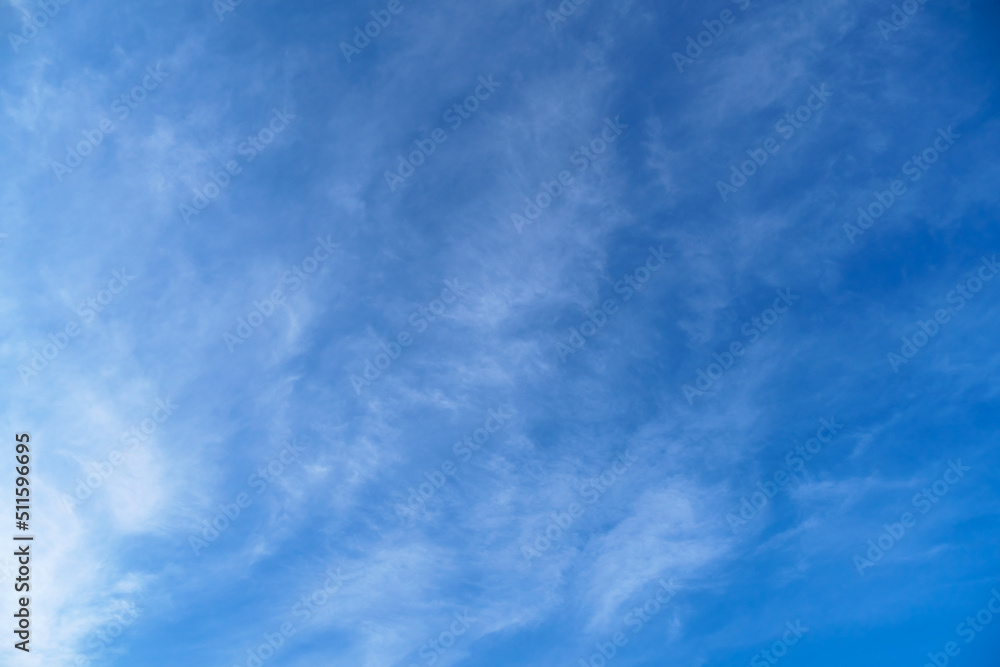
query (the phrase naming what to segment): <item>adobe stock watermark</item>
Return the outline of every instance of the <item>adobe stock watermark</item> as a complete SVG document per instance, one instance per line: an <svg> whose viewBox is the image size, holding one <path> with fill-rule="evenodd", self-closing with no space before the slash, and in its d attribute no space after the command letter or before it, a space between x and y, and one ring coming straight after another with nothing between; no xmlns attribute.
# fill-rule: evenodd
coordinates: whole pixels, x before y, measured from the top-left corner
<svg viewBox="0 0 1000 667"><path fill-rule="evenodd" d="M286 295L298 291L309 280L340 246L331 241L329 234L325 240L321 237L317 237L317 244L310 255L294 265L282 275L278 285L269 294L258 301L253 301L253 308L246 317L238 318L234 333L225 332L222 337L230 353L234 353L237 346L249 340L253 335L276 311L279 306L284 305Z"/></svg>
<svg viewBox="0 0 1000 667"><path fill-rule="evenodd" d="M635 607L624 616L623 623L632 629L633 635L637 634L661 612L676 595L678 589L672 577L668 582L661 578L658 582L659 587L654 595L646 600L643 604ZM594 645L597 650L586 659L579 659L579 667L603 667L612 661L629 642L629 638L623 631L617 631L606 641L599 641Z"/></svg>
<svg viewBox="0 0 1000 667"><path fill-rule="evenodd" d="M782 138L767 137L758 147L745 150L749 158L740 164L738 169L736 163L730 166L731 172L728 183L721 180L717 181L716 186L723 202L728 201L729 196L737 192L767 163L770 158L779 152L782 147L782 140L786 142L793 138L797 130L802 129L815 113L823 108L833 93L823 83L818 90L814 85L810 87L811 93L803 104L793 112L787 113L775 123L774 129Z"/></svg>
<svg viewBox="0 0 1000 667"><path fill-rule="evenodd" d="M18 564L15 558L14 558L9 554L5 553L0 556L0 583L4 583L8 581L13 581L17 574Z"/></svg>
<svg viewBox="0 0 1000 667"><path fill-rule="evenodd" d="M462 464L470 461L474 454L485 448L495 434L501 431L515 414L514 410L500 407L488 411L487 416L482 425L453 444L452 452L459 459L458 463L448 458L435 468L423 474L424 480L416 488L408 487L409 494L405 505L396 504L396 514L402 517L412 517L424 507L425 503L433 497L451 478L456 477Z"/></svg>
<svg viewBox="0 0 1000 667"><path fill-rule="evenodd" d="M185 223L189 223L192 217L197 216L230 185L232 178L242 173L242 166L234 159L229 159L221 169L210 173L210 179L203 187L193 189L194 194L190 203L181 203L178 208ZM274 109L270 121L256 133L249 136L237 146L237 153L242 156L246 164L252 163L288 126L297 116L288 112Z"/></svg>
<svg viewBox="0 0 1000 667"><path fill-rule="evenodd" d="M991 596L985 605L973 616L969 616L956 626L955 632L967 645L975 641L976 637L990 625L996 615L1000 615L1000 591L994 588L990 591ZM958 642L950 641L944 645L942 652L931 652L927 654L928 662L922 667L946 667L952 658L956 657L962 652Z"/></svg>
<svg viewBox="0 0 1000 667"><path fill-rule="evenodd" d="M8 39L15 54L19 52L20 48L32 39L61 11L61 7L69 4L70 0L38 0L39 11L23 11L22 26L19 35L8 31Z"/></svg>
<svg viewBox="0 0 1000 667"><path fill-rule="evenodd" d="M525 225L531 224L541 216L542 211L546 209L574 183L571 171L562 170L550 180L544 180L534 198L525 197L525 206L521 214L515 212L510 215L510 220L519 234ZM594 164L621 135L630 126L620 122L620 114L613 120L606 118L604 128L585 145L581 145L569 158L570 163L577 168L578 173L583 173Z"/></svg>
<svg viewBox="0 0 1000 667"><path fill-rule="evenodd" d="M371 10L372 21L367 22L364 26L364 30L357 26L354 28L353 46L343 41L340 42L339 46L347 62L351 63L354 56L358 55L372 43L392 21L392 17L401 14L405 7L400 0L389 0L384 10Z"/></svg>
<svg viewBox="0 0 1000 667"><path fill-rule="evenodd" d="M370 387L385 374L395 361L399 359L403 352L415 342L414 335L407 329L403 329L388 343L382 343L379 351L373 357L374 361L365 358L364 369L361 376L351 375L349 379L357 395L361 394L363 389ZM444 280L445 287L439 297L420 307L410 315L408 321L415 329L415 334L422 334L427 330L430 324L445 315L449 306L469 295L467 288L460 285L458 280Z"/></svg>
<svg viewBox="0 0 1000 667"><path fill-rule="evenodd" d="M1000 272L995 253L992 258L982 257L978 271L964 282L957 283L955 288L946 294L946 301L955 306L936 310L933 317L925 321L918 319L914 328L919 328L909 338L904 335L901 339L902 343L898 354L894 352L887 353L887 360L894 373L899 373L900 367L907 364L939 333L940 329L951 321L953 314L960 311L983 289L984 285Z"/></svg>
<svg viewBox="0 0 1000 667"><path fill-rule="evenodd" d="M685 66L693 65L701 56L707 48L711 47L720 36L725 32L726 26L731 25L735 22L736 16L732 10L726 9L721 11L718 19L710 19L702 21L702 25L707 29L694 35L688 35L686 42L685 55L677 51L673 52L672 56L679 73L683 74ZM731 0L738 5L741 13L750 7L750 0Z"/></svg>
<svg viewBox="0 0 1000 667"><path fill-rule="evenodd" d="M123 633L126 628L130 626L140 617L134 603L126 604L124 611L115 614L113 619L105 623L101 627L94 631L87 653L76 657L73 663L73 667L87 667L103 656L105 652Z"/></svg>
<svg viewBox="0 0 1000 667"><path fill-rule="evenodd" d="M203 520L201 537L191 536L187 539L196 557L213 542L235 522L245 510L251 506L254 498L245 491L240 491L231 502L219 505L219 512L211 521ZM266 491L269 485L275 483L290 465L295 462L301 463L298 456L305 451L294 439L283 447L278 453L248 477L246 485L255 491L258 497Z"/></svg>
<svg viewBox="0 0 1000 667"><path fill-rule="evenodd" d="M113 133L117 128L113 120L106 116L100 120L95 128L81 131L84 138L74 146L67 145L64 163L53 161L51 166L58 181L62 182L64 177L82 165L85 158L91 155L107 136ZM114 99L110 106L112 112L116 114L119 122L127 119L131 112L148 98L149 93L157 89L169 73L161 71L160 66L148 66L140 83Z"/></svg>
<svg viewBox="0 0 1000 667"><path fill-rule="evenodd" d="M423 644L417 652L427 666L435 664L468 630L478 619L470 617L467 609L462 612L454 612L452 616L455 620L450 623L447 628ZM419 663L410 663L409 667L420 667Z"/></svg>
<svg viewBox="0 0 1000 667"><path fill-rule="evenodd" d="M584 348L588 339L594 337L607 323L610 317L619 312L619 304L615 298L604 299L599 309L586 311L587 318L579 326L570 328L567 342L559 342L556 347L561 361L566 362L568 358ZM614 284L614 293L623 295L623 302L627 303L636 293L641 291L654 274L661 269L672 254L664 253L662 244L658 249L649 246L649 254L644 263L624 276Z"/></svg>
<svg viewBox="0 0 1000 667"><path fill-rule="evenodd" d="M565 512L556 511L552 512L550 521L544 531L537 533L531 544L522 545L521 552L529 565L561 540L576 521L586 513L587 507L595 504L639 459L627 449L623 452L617 454L614 462L598 476L583 483L579 490L584 503L573 502L567 507Z"/></svg>
<svg viewBox="0 0 1000 667"><path fill-rule="evenodd" d="M244 0L214 0L213 7L220 22L225 22L226 14L235 12L236 8L244 2Z"/></svg>
<svg viewBox="0 0 1000 667"><path fill-rule="evenodd" d="M702 396L708 391L733 367L737 360L792 308L801 297L792 294L790 288L776 290L777 297L771 307L764 309L761 314L743 323L740 329L741 333L750 339L745 345L739 341L732 341L722 354L713 353L714 362L709 363L704 370L698 368L694 385L686 384L682 386L682 392L690 405L693 404L694 398Z"/></svg>
<svg viewBox="0 0 1000 667"><path fill-rule="evenodd" d="M589 2L589 0L562 0L555 10L546 10L545 16L549 23L551 30L556 31L563 24L581 7Z"/></svg>
<svg viewBox="0 0 1000 667"><path fill-rule="evenodd" d="M53 362L57 359L61 352L67 348L71 339L79 335L81 331L80 324L89 324L122 293L131 281L136 279L124 269L112 271L112 278L108 281L106 289L99 290L96 295L81 302L76 309L81 321L68 321L62 330L48 336L48 342L32 350L33 355L30 361L24 362L17 367L23 384L27 385L31 379L35 378Z"/></svg>
<svg viewBox="0 0 1000 667"><path fill-rule="evenodd" d="M910 512L904 512L897 523L883 525L883 533L873 540L867 542L869 548L864 554L867 558L855 555L853 561L859 575L864 576L866 569L872 567L905 536L908 530L916 526L918 517ZM964 478L966 472L972 470L959 460L949 461L949 466L941 478L912 497L911 503L923 516L928 513L947 495L951 488Z"/></svg>
<svg viewBox="0 0 1000 667"><path fill-rule="evenodd" d="M858 217L856 224L844 223L843 229L848 241L854 245L856 236L861 236L875 224L907 191L906 185L901 179L896 179L891 182L888 190L883 192L875 191L873 201L866 206L857 208ZM950 149L961 135L954 133L951 126L946 129L938 129L938 135L929 146L902 164L901 171L913 182L918 181L942 155Z"/></svg>
<svg viewBox="0 0 1000 667"><path fill-rule="evenodd" d="M820 426L817 431L815 437L807 439L803 444L789 450L783 458L790 471L780 468L774 472L770 479L756 483L759 490L746 497L742 497L738 515L729 512L725 518L734 535L741 528L757 517L780 490L790 483L795 474L805 472L806 464L822 451L824 446L831 443L844 426L836 421L834 416L828 420L824 418L819 420Z"/></svg>
<svg viewBox="0 0 1000 667"><path fill-rule="evenodd" d="M120 443L125 446L125 451L111 450L106 460L99 463L93 462L89 464L91 470L85 477L77 479L77 485L72 496L63 493L60 499L63 506L68 511L83 504L87 499L91 497L96 489L100 488L129 457L134 454L139 446L148 442L151 436L171 417L178 407L169 398L165 401L158 398L155 408L151 411L150 416L120 436Z"/></svg>
<svg viewBox="0 0 1000 667"><path fill-rule="evenodd" d="M909 24L911 17L915 15L921 7L928 0L904 0L900 5L892 4L892 11L887 19L881 19L876 23L884 42L889 40L891 33L901 30Z"/></svg>
<svg viewBox="0 0 1000 667"><path fill-rule="evenodd" d="M246 649L247 657L245 662L241 665L234 665L234 667L260 667L278 652L298 630L299 624L306 622L332 599L342 588L345 582L345 578L338 567L335 573L331 567L324 572L326 577L322 584L309 594L305 595L292 607L291 612L296 620L283 622L275 632L262 634L264 641L255 648Z"/></svg>
<svg viewBox="0 0 1000 667"><path fill-rule="evenodd" d="M785 626L787 630L783 633L782 638L772 643L770 647L760 651L751 658L750 663L751 667L765 667L776 664L789 653L790 648L796 645L810 628L802 626L802 622L798 619L795 623L787 622Z"/></svg>
<svg viewBox="0 0 1000 667"><path fill-rule="evenodd" d="M402 154L398 155L398 162L395 173L387 169L384 173L384 178L391 192L395 192L398 187L406 182L436 151L438 146L445 143L449 137L445 129L439 127L430 131L429 136L422 139L414 140L415 149L405 156ZM493 80L493 75L478 77L478 84L469 96L448 108L441 117L454 132L480 108L482 102L486 102L501 85Z"/></svg>

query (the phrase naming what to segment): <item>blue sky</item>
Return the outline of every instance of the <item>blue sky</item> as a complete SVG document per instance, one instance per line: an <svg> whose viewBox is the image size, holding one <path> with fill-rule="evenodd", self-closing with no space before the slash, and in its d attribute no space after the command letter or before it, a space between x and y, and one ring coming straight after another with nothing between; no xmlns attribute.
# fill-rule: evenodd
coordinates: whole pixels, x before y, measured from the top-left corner
<svg viewBox="0 0 1000 667"><path fill-rule="evenodd" d="M34 443L32 653L2 648L0 664L168 666L684 665L995 665L1000 651L1000 552L997 436L999 283L997 72L1000 11L984 0L675 3L494 0L472 3L227 1L121 3L8 0L2 10L0 200L2 419L7 434L29 432ZM5 610L14 606L10 555L0 558Z"/></svg>

